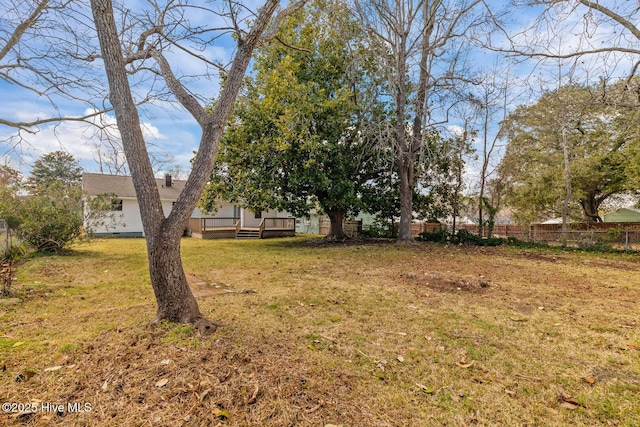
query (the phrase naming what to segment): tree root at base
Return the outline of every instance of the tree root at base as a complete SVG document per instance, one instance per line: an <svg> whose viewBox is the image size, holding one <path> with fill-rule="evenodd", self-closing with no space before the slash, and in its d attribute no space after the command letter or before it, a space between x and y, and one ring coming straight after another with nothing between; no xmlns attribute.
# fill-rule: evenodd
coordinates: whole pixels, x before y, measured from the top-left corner
<svg viewBox="0 0 640 427"><path fill-rule="evenodd" d="M193 325L198 331L201 337L206 337L216 332L218 328L223 327L228 327L229 325L225 323L216 321L212 321L204 317L200 316L194 319L187 321L176 321L172 319L164 318L157 316L148 324L151 326L157 326L163 320L165 320L172 323L179 324Z"/></svg>

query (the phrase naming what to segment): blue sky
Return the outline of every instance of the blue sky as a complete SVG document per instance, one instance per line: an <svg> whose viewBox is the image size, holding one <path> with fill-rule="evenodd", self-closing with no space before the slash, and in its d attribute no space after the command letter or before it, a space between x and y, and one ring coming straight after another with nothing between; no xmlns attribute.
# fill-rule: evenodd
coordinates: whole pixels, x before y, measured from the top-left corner
<svg viewBox="0 0 640 427"><path fill-rule="evenodd" d="M45 153L57 150L68 151L76 157L86 171L99 172L99 164L96 160L96 146L101 143L96 128L86 123L74 121L63 121L56 124L42 125L33 133L23 131L18 132L13 128L0 125L0 161L6 161L27 174L33 162ZM140 110L143 131L151 151L161 157L166 154L174 158L164 168L170 168L177 165L183 170L187 170L194 151L198 148L200 133L198 125L177 103L171 103L165 100L144 105ZM29 121L57 116L76 117L93 112L96 106L108 105L106 82L100 59L88 64L94 67L96 81L91 84L94 89L89 102L80 102L57 96L50 97L38 95L32 91L0 79L0 91L3 101L0 105L0 118L12 121ZM217 96L219 89L219 74L209 69L200 61L178 49L174 49L169 56L175 74L189 78L188 88L204 102ZM235 44L227 37L223 37L197 53L212 61L218 61L224 65L230 62ZM224 24L198 10L192 10L189 19L193 25L216 25L221 28ZM136 77L131 79L137 99L145 98L151 84L147 75L147 80L135 82ZM115 117L111 111L94 120L100 123L115 125ZM7 35L2 33L5 16L0 6L0 45ZM69 75L80 72L85 63L80 62L69 70ZM97 40L93 36L85 41L97 51ZM136 7L133 1L127 1L127 7ZM110 134L118 136L115 126ZM86 94L80 93L77 97L84 98ZM46 41L40 46L47 49ZM198 77L206 74L207 78Z"/></svg>
<svg viewBox="0 0 640 427"><path fill-rule="evenodd" d="M15 129L0 126L0 151L0 156L11 158L11 163L27 174L33 161L45 153L56 150L64 150L73 154L87 171L96 172L100 170L96 158L95 146L99 143L91 126L76 122L63 122L58 124L42 126L36 134L21 133L23 140L15 147ZM183 171L188 169L190 160L199 143L200 131L192 118L177 105L164 102L146 106L140 110L146 138L153 151L159 154L167 153L174 157L169 166L178 165ZM31 120L36 118L51 117L57 114L64 116L77 116L89 111L90 106L62 98L55 99L55 109L50 101L15 85L0 79L0 91L3 101L0 105L0 117L10 120ZM595 29L596 22L591 22L581 14L569 15L562 29L554 28L552 48L562 52L586 46L598 46L610 33L610 28L602 27ZM557 85L556 65L536 65L536 60L522 62L512 71L522 77L529 77L531 84L541 88L551 89ZM201 62L180 51L174 51L171 58L175 73L188 76L200 76L207 71ZM228 63L233 53L233 41L223 37L208 47L201 53L209 59ZM216 72L209 79L193 78L188 88L204 99L214 99L218 92L219 84ZM533 23L539 9L524 9L517 12L510 20L509 30L515 33ZM495 58L496 54L479 51L473 55L474 66L490 67ZM210 21L203 13L195 13L190 16L192 23L209 25ZM536 94L524 93L513 100L512 108L519 102L534 102ZM584 65L592 70L596 64L604 64L603 59L586 59ZM621 59L618 70L630 70L630 62ZM593 28L586 41L578 37L585 29L589 32L589 25ZM107 123L115 123L113 115L109 113L100 119ZM520 40L526 44L531 44L533 33L529 33ZM541 27L537 29L539 35L549 34L550 29ZM96 90L106 87L104 80L96 85ZM142 89L146 87L143 83L137 91L140 97L144 96ZM593 78L595 73L602 75L605 71L591 71ZM128 1L127 7L135 7L134 2ZM505 37L498 37L498 41L505 41ZM584 78L584 74L575 74L580 78ZM98 103L103 100L94 98ZM100 61L93 63L98 66Z"/></svg>

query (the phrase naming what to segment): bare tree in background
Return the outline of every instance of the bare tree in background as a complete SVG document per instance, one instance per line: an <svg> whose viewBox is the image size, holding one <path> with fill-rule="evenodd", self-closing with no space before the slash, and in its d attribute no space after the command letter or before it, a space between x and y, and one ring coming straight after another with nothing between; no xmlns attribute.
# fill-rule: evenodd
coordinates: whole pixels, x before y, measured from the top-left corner
<svg viewBox="0 0 640 427"><path fill-rule="evenodd" d="M268 0L257 15L248 14L246 8L239 3L228 2L226 11L209 10L203 5L196 8L202 22L220 22L223 17L230 25L226 28L211 28L193 25L188 21L189 3L171 2L164 8L156 6L135 17L132 13L116 15L111 0L91 0L91 6L101 48L101 55L109 83L110 100L114 108L124 148L140 207L147 244L150 275L158 306L156 320L166 319L171 321L196 324L202 332L209 331L216 325L203 318L185 277L180 254L180 239L186 222L193 210L211 174L223 129L231 112L254 48L260 44L274 37L278 21L304 4L297 3L275 14L279 4L279 0ZM200 145L190 175L169 216L165 219L129 79L130 73L147 73L161 77L170 93L191 114L202 130ZM233 33L237 46L230 68L225 71L224 85L213 106L203 105L174 72L167 54L172 48L217 66L196 50L196 46L207 47L222 32ZM127 24L127 38L120 39L116 19ZM251 20L250 29L244 30L243 18Z"/></svg>
<svg viewBox="0 0 640 427"><path fill-rule="evenodd" d="M5 83L8 90L14 90L38 103L38 116L21 119L18 110L9 111L0 117L0 127L9 127L12 133L1 141L5 146L0 154L4 156L14 154L22 160L24 154L32 151L31 141L38 133L50 128L55 138L69 131L68 126L83 128L82 136L92 146L95 160L100 172L121 175L129 173L115 120L106 113L111 112L104 74L96 52L99 48L86 3L69 0L44 0L28 1L8 0L0 3L0 80ZM165 101L167 93L151 90L154 82L147 78L146 85L135 85L138 92L137 102L140 106L153 100ZM154 150L153 157L156 170L166 169L173 160L160 150ZM5 108L13 105L8 95L5 99Z"/></svg>
<svg viewBox="0 0 640 427"><path fill-rule="evenodd" d="M477 115L478 129L480 171L478 189L478 236L482 237L485 223L489 224L488 238L490 236L497 207L493 205L487 195L488 182L496 169L496 159L500 153L500 132L496 129L491 129L492 124L505 119L507 115L509 102L513 94L514 85L508 67L503 67L496 64L490 72L484 73L475 84L474 93L470 100L471 105ZM485 218L485 207L489 212L489 218Z"/></svg>
<svg viewBox="0 0 640 427"><path fill-rule="evenodd" d="M39 117L23 120L15 120L5 117L0 117L0 125L19 130L8 142L12 148L19 147L23 140L23 135L37 133L40 126L68 121L78 121L93 123L96 117L108 110L104 103L104 93L96 67L90 65L88 51L93 32L90 27L81 21L75 3L69 0L41 0L30 2L15 0L5 0L0 6L0 80L32 94L35 99L47 101L51 107L46 117ZM75 106L84 105L86 112L78 116L70 116L61 104L66 102L73 102ZM83 66L78 66L80 60Z"/></svg>
<svg viewBox="0 0 640 427"><path fill-rule="evenodd" d="M383 141L392 144L400 183L401 213L397 243L410 243L414 241L411 231L416 164L424 153L429 130L447 121L450 107L455 103L449 97L464 79L468 65L464 61L464 52L468 42L469 30L482 22L478 0L356 0L355 5L357 13L370 34L371 45L379 49L381 64L386 73L388 95L392 100L393 119L383 136L392 135L391 140Z"/></svg>
<svg viewBox="0 0 640 427"><path fill-rule="evenodd" d="M537 7L541 14L523 29L517 32L509 32L504 25L497 25L503 43L494 45L493 48L514 56L536 58L540 64L551 58L554 68L560 60L572 74L577 70L582 71L586 79L593 78L606 80L613 75L627 74L630 78L637 73L640 66L640 5L637 1L613 0L607 2L586 0L516 0L511 9L512 15L504 15L501 19L505 22L513 19L513 15L522 15L522 8Z"/></svg>
<svg viewBox="0 0 640 427"><path fill-rule="evenodd" d="M636 1L612 0L607 2L587 0L519 0L514 2L513 14L520 14L521 8L538 8L541 12L531 23L517 33L509 33L502 24L497 26L505 43L492 47L513 56L536 59L538 66L550 66L564 71L557 74L558 94L563 81L573 83L581 80L587 85L592 85L591 80L598 79L600 90L579 105L573 97L557 101L564 106L554 118L554 122L558 127L559 138L562 143L565 175L565 197L562 213L562 224L563 236L567 229L568 205L572 195L569 146L566 135L575 128L572 124L589 105L601 104L628 107L640 107L640 94L634 81L640 67L640 4ZM633 97L621 97L618 91L608 89L618 85L609 85L610 80L626 76L627 90ZM600 220L596 213L585 208L588 221Z"/></svg>

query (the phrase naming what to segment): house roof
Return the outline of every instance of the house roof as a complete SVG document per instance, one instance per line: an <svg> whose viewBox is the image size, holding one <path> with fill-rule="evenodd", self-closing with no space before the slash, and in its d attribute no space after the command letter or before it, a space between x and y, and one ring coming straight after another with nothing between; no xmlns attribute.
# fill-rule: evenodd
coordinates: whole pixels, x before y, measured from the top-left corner
<svg viewBox="0 0 640 427"><path fill-rule="evenodd" d="M620 208L613 212L625 211L629 211L635 213L640 214L640 209L635 208L631 207L624 207ZM612 213L611 211L610 213Z"/></svg>
<svg viewBox="0 0 640 427"><path fill-rule="evenodd" d="M100 194L113 193L119 198L136 198L136 193L133 185L133 181L130 176L112 175L89 173L84 172L82 178L82 183L83 189L88 195L95 196ZM171 186L167 188L165 178L156 180L161 200L169 200L176 201L187 181L177 180L172 180Z"/></svg>

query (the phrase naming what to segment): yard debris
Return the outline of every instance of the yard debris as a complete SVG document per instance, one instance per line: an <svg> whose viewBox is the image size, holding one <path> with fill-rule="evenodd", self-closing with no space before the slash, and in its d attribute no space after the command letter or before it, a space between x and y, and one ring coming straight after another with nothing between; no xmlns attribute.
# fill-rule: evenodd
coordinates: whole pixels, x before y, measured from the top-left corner
<svg viewBox="0 0 640 427"><path fill-rule="evenodd" d="M578 406L578 405L570 403L571 402L562 402L560 405L560 407L567 409L573 410L579 407Z"/></svg>
<svg viewBox="0 0 640 427"><path fill-rule="evenodd" d="M322 334L319 334L317 335L324 339L331 342L336 343L337 343L337 340L335 339Z"/></svg>
<svg viewBox="0 0 640 427"><path fill-rule="evenodd" d="M215 407L214 406L213 411L214 416L223 420L228 419L230 416L229 412L227 410L221 409L217 407Z"/></svg>
<svg viewBox="0 0 640 427"><path fill-rule="evenodd" d="M160 380L155 383L155 386L159 388L167 385L169 381L169 379L165 378Z"/></svg>
<svg viewBox="0 0 640 427"><path fill-rule="evenodd" d="M323 406L324 403L321 399L318 404L313 407L306 410L305 411L306 414L310 414L318 410Z"/></svg>
<svg viewBox="0 0 640 427"><path fill-rule="evenodd" d="M255 404L257 400L258 392L259 394L260 389L258 384L256 384L253 392L249 399L247 400L247 404Z"/></svg>
<svg viewBox="0 0 640 427"><path fill-rule="evenodd" d="M384 357L376 362L376 366L382 370L383 371L385 370L385 366L388 362Z"/></svg>
<svg viewBox="0 0 640 427"><path fill-rule="evenodd" d="M525 375L521 374L515 374L515 377L522 379L530 380L535 381L543 381L543 379L541 378L530 376Z"/></svg>
<svg viewBox="0 0 640 427"><path fill-rule="evenodd" d="M475 360L471 360L470 362L461 361L457 362L457 365L462 368L467 369L471 367L475 364Z"/></svg>
<svg viewBox="0 0 640 427"><path fill-rule="evenodd" d="M28 368L17 376L15 380L15 382L24 382L28 380L37 374L37 370L30 368Z"/></svg>
<svg viewBox="0 0 640 427"><path fill-rule="evenodd" d="M416 387L417 385L421 390L423 392L426 394L431 395L435 394L435 389L433 388L431 388L419 383L416 383Z"/></svg>
<svg viewBox="0 0 640 427"><path fill-rule="evenodd" d="M586 406L576 401L572 396L568 394L560 387L558 387L558 392L560 399L562 402L560 406L569 409L575 409L579 406L585 407Z"/></svg>

